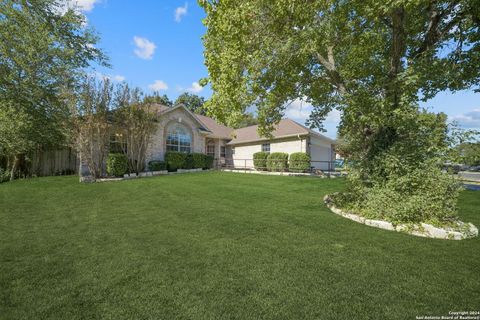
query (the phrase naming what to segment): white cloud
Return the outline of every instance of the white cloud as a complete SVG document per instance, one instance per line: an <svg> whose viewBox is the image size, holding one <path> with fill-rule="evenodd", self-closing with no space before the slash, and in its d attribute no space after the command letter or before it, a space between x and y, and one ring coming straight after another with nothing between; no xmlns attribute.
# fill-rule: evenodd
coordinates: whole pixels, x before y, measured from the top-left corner
<svg viewBox="0 0 480 320"><path fill-rule="evenodd" d="M466 128L475 128L479 129L480 127L480 108L476 108L468 112L449 117L450 120L458 122L459 125Z"/></svg>
<svg viewBox="0 0 480 320"><path fill-rule="evenodd" d="M58 13L58 14L63 15L67 12L68 9L72 9L76 11L77 13L81 13L90 12L94 7L96 3L100 2L100 0L67 0L63 2L60 2L57 8L56 9Z"/></svg>
<svg viewBox="0 0 480 320"><path fill-rule="evenodd" d="M90 74L100 80L104 80L106 79L111 80L117 82L121 82L126 80L126 77L121 75L112 75L104 74L100 72L97 71Z"/></svg>
<svg viewBox="0 0 480 320"><path fill-rule="evenodd" d="M75 0L69 2L73 3L80 11L84 12L88 12L92 10L94 8L95 4L99 2L99 0Z"/></svg>
<svg viewBox="0 0 480 320"><path fill-rule="evenodd" d="M309 116L312 110L312 106L304 101L300 99L296 99L289 104L285 112L285 116L292 119L302 123L306 122L305 121Z"/></svg>
<svg viewBox="0 0 480 320"><path fill-rule="evenodd" d="M160 80L155 80L153 84L151 84L148 86L150 90L156 91L167 90L168 88L168 86L164 81Z"/></svg>
<svg viewBox="0 0 480 320"><path fill-rule="evenodd" d="M182 8L182 6L176 8L175 11L175 21L178 22L179 22L183 19L181 18L187 14L188 4L189 3L185 3L185 4Z"/></svg>
<svg viewBox="0 0 480 320"><path fill-rule="evenodd" d="M145 38L134 36L134 41L136 48L134 52L138 57L142 59L149 60L153 58L153 55L156 48L156 45L152 42Z"/></svg>
<svg viewBox="0 0 480 320"><path fill-rule="evenodd" d="M122 82L126 80L126 77L121 75L115 75L111 76L111 79L118 82Z"/></svg>
<svg viewBox="0 0 480 320"><path fill-rule="evenodd" d="M192 87L190 87L186 90L193 93L200 93L203 89L203 87L197 82L193 82L191 86Z"/></svg>

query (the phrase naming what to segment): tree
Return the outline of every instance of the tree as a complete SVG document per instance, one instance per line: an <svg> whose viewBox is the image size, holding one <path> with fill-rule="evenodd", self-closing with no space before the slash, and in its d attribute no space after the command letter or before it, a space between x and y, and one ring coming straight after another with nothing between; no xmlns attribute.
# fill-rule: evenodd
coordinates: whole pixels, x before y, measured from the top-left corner
<svg viewBox="0 0 480 320"><path fill-rule="evenodd" d="M169 107L173 106L173 102L170 100L166 94L162 95L159 94L159 92L154 92L153 95L149 95L145 96L144 101L144 102L148 104L157 103L162 105L169 106Z"/></svg>
<svg viewBox="0 0 480 320"><path fill-rule="evenodd" d="M198 114L205 115L206 115L206 111L203 107L205 100L203 97L185 92L178 96L176 100L175 101L175 105L182 104L188 109L193 112Z"/></svg>
<svg viewBox="0 0 480 320"><path fill-rule="evenodd" d="M86 78L80 89L73 113L73 139L74 147L78 150L81 161L87 164L90 174L95 179L103 176L105 169L105 162L107 158L108 152L109 139L111 131L111 116L113 97L113 87L108 79L106 78L98 82L93 78Z"/></svg>
<svg viewBox="0 0 480 320"><path fill-rule="evenodd" d="M125 143L123 151L127 158L130 172L134 172L138 173L143 171L145 164L147 147L154 132L156 127L155 114L149 110L151 102L146 98L142 100L142 94L139 88L129 88L128 85L118 85L115 101L115 114L114 121L118 131L122 134Z"/></svg>
<svg viewBox="0 0 480 320"><path fill-rule="evenodd" d="M258 124L258 121L252 113L246 112L248 113L245 113L242 119L234 127L235 129L242 128Z"/></svg>
<svg viewBox="0 0 480 320"><path fill-rule="evenodd" d="M238 124L247 107L257 107L260 134L267 136L282 117L288 102L299 98L314 105L309 121L310 125L321 129L326 115L335 108L343 112L339 131L345 142L344 149L356 165L349 176L350 205L363 212L401 211L406 214L391 219L427 219L423 212L432 213L433 204L440 204L434 209L440 211L441 219L446 219L453 213L456 193L453 181L442 175L438 166L448 146L446 117L419 110L418 101L430 99L442 90L478 89L480 81L480 8L475 0L441 1L428 0L418 1L326 1L291 0L274 2L265 0L226 1L204 0L200 2L206 12L205 59L210 76L201 83L210 82L213 92L212 98L205 104L206 109L220 120L230 125ZM380 190L387 190L409 209L381 207L390 204ZM434 184L432 177L443 179L443 183ZM447 197L443 201L439 195Z"/></svg>
<svg viewBox="0 0 480 320"><path fill-rule="evenodd" d="M84 26L85 20L84 16L71 9L64 11L60 10L63 4L56 0L38 0L22 1L6 0L0 2L0 146L10 160L11 179L13 179L26 155L35 149L44 148L65 144L67 123L70 115L68 105L65 100L76 85L83 69L95 62L106 65L106 58L100 49L95 48L98 39L91 29Z"/></svg>

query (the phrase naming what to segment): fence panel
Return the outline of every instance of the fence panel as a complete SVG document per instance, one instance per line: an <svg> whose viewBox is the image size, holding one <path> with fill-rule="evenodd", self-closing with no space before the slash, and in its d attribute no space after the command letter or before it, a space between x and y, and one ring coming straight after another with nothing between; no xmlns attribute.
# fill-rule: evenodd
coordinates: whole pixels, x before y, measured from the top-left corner
<svg viewBox="0 0 480 320"><path fill-rule="evenodd" d="M32 173L38 176L67 175L70 174L74 174L78 173L79 164L79 160L76 152L70 148L65 149L51 150L35 152L32 157L32 162L31 167Z"/></svg>

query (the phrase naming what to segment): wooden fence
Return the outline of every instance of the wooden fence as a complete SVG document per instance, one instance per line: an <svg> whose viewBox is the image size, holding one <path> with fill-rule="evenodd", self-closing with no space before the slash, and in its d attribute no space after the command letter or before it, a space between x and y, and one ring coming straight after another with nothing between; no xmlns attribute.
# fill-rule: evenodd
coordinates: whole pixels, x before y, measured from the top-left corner
<svg viewBox="0 0 480 320"><path fill-rule="evenodd" d="M78 173L79 163L79 159L76 151L70 148L55 150L40 151L33 154L31 161L31 170L32 174L39 176L64 175L74 174Z"/></svg>

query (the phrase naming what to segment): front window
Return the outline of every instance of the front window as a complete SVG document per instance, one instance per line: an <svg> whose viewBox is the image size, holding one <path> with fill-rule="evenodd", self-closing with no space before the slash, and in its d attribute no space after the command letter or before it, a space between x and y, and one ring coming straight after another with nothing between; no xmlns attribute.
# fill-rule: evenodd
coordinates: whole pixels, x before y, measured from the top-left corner
<svg viewBox="0 0 480 320"><path fill-rule="evenodd" d="M221 146L221 154L220 156L224 158L225 158L226 154L226 148L225 146Z"/></svg>
<svg viewBox="0 0 480 320"><path fill-rule="evenodd" d="M168 128L167 132L166 151L174 151L186 153L191 153L192 138L187 128L182 125L177 123L177 124L172 125Z"/></svg>
<svg viewBox="0 0 480 320"><path fill-rule="evenodd" d="M269 154L270 150L270 143L266 143L262 144L262 146L261 151L264 152L268 152Z"/></svg>
<svg viewBox="0 0 480 320"><path fill-rule="evenodd" d="M121 133L117 132L110 134L109 152L114 153L122 153L127 151L127 146L124 135Z"/></svg>
<svg viewBox="0 0 480 320"><path fill-rule="evenodd" d="M211 142L208 142L206 150L206 154L213 157L215 156L215 146L214 142L210 141Z"/></svg>

